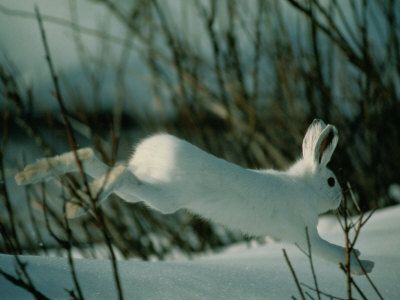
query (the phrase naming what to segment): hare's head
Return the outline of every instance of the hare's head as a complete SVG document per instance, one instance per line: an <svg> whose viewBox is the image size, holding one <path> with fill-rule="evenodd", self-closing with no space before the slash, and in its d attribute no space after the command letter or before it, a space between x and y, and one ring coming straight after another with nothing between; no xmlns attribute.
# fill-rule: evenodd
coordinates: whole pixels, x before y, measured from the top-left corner
<svg viewBox="0 0 400 300"><path fill-rule="evenodd" d="M303 158L293 166L290 171L300 177L305 181L308 196L315 206L319 213L321 213L331 209L335 209L339 206L342 199L342 190L338 181L334 174L327 166L337 145L338 139L338 133L336 128L332 125L327 125L321 120L315 119L309 127L303 140L302 149Z"/></svg>

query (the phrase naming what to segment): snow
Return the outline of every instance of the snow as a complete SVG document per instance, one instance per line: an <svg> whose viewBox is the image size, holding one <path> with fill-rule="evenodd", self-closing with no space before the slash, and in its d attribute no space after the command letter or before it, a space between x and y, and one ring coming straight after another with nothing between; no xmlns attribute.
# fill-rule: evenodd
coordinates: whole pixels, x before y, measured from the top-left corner
<svg viewBox="0 0 400 300"><path fill-rule="evenodd" d="M397 202L400 202L400 185L396 184L393 184L389 186L389 188L388 193L391 198Z"/></svg>
<svg viewBox="0 0 400 300"><path fill-rule="evenodd" d="M183 260L164 262L118 261L124 292L126 299L289 299L292 295L299 297L292 277L282 255L282 248L286 248L300 281L313 286L308 260L295 246L278 242L269 242L265 245L256 247L248 247L242 244L231 247L222 253L208 256L198 257L192 260ZM375 261L375 267L370 276L386 299L396 299L400 293L400 205L377 211L364 228L357 244L363 258ZM66 258L22 256L22 260L28 262L28 270L37 288L52 299L67 299L68 295L64 288L72 289L72 282ZM82 284L84 296L88 299L115 299L116 295L109 261L101 260L77 259L78 278ZM334 265L315 256L314 260L320 288L324 291L339 297L345 297L345 278L342 272ZM339 226L332 216L321 217L319 228L321 235L333 242L339 243L344 239ZM33 299L28 293L0 277L0 299ZM376 295L369 285L364 276L354 278L369 299L377 299ZM0 255L0 268L14 274L14 257L9 255ZM354 291L355 298L360 298L356 291Z"/></svg>

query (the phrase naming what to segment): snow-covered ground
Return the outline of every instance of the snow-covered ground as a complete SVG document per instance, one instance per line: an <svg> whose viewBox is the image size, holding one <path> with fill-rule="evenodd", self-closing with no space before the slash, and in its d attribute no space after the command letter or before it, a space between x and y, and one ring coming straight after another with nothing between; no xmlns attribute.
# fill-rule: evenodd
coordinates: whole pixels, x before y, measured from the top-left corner
<svg viewBox="0 0 400 300"><path fill-rule="evenodd" d="M193 260L184 260L164 262L119 261L120 272L122 279L123 288L126 299L289 299L293 295L298 297L294 282L282 254L282 248L286 249L301 282L313 285L309 264L305 256L293 245L275 242L263 246L250 248L244 245L234 246L219 254L197 258ZM375 267L370 276L386 299L398 299L400 291L400 206L378 210L364 228L357 244L362 253L361 257L375 262ZM37 288L51 299L69 298L64 288L73 288L67 260L63 258L23 256L22 260L28 262L28 270ZM110 261L98 260L78 259L76 263L84 295L88 299L114 299L116 295L112 275ZM342 272L334 265L314 257L320 290L341 297L345 297L345 278ZM329 240L340 244L343 239L341 230L334 217L325 217L320 220L319 231ZM32 299L29 294L0 277L0 299ZM378 299L363 275L354 278L369 299ZM0 268L14 274L14 257L7 255L0 255ZM354 298L361 299L358 294L354 291Z"/></svg>

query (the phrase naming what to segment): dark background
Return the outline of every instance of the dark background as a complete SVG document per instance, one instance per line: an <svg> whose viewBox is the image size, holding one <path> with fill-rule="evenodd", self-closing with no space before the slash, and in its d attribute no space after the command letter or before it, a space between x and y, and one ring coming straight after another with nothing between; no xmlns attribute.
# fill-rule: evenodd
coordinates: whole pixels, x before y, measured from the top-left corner
<svg viewBox="0 0 400 300"><path fill-rule="evenodd" d="M80 1L63 2L38 1L72 128L79 147L91 146L108 165L128 158L138 140L146 135L162 131L177 135L216 155L245 167L285 169L301 155L301 141L307 126L316 117L334 125L339 129L340 141L330 166L346 188L349 182L362 211L394 205L395 201L388 190L400 182L399 82L400 74L400 6L398 1L297 1L293 0L277 1ZM58 242L49 232L43 211L49 206L48 221L58 236L66 236L59 187L53 182L25 189L15 185L11 176L26 164L42 157L69 151L70 147L46 62L33 7L5 1L0 7L0 52L1 152L3 175L0 207L2 230L21 246L22 252L64 255ZM215 250L231 243L251 238L199 219L182 211L166 217L139 204L128 204L113 196L103 207L112 242L119 256L163 259L184 253L190 256L195 252ZM99 228L89 215L70 222L73 233L72 244L83 257L102 257L103 237ZM1 252L12 252L2 237Z"/></svg>

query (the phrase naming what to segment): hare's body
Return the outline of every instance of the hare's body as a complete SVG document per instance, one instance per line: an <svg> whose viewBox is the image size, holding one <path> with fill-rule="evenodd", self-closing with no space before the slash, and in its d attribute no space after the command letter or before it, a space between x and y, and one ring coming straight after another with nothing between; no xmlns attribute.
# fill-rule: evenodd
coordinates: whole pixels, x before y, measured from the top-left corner
<svg viewBox="0 0 400 300"><path fill-rule="evenodd" d="M195 146L170 135L161 134L150 137L139 143L127 165L120 165L108 171L106 166L98 160L90 149L81 149L76 154L82 161L85 172L97 179L90 184L90 195L97 195L101 200L107 198L111 192L130 202L143 201L152 207L164 213L171 213L180 209L186 209L205 218L252 235L269 235L307 247L305 231L307 227L310 237L313 253L333 262L345 264L345 249L327 242L320 237L317 230L318 215L328 210L337 208L342 198L342 191L333 173L326 167L337 145L338 135L336 128L316 119L308 129L303 141L303 157L286 171L266 170L249 170L216 157L201 150ZM15 177L19 184L34 183L52 176L78 170L74 155L68 153L63 155L43 160L28 166ZM351 256L351 268L354 273L363 274L363 268L368 272L372 270L373 262L361 261L362 269L355 256L360 253L356 251ZM76 206L72 205L68 212L75 213ZM78 191L81 196L85 197L85 193Z"/></svg>
<svg viewBox="0 0 400 300"><path fill-rule="evenodd" d="M139 195L145 202L164 213L169 213L184 208L206 218L222 224L230 228L239 229L247 233L255 235L264 235L268 234L291 241L299 235L299 228L303 234L305 226L315 226L316 219L312 220L312 224L306 224L306 220L310 221L308 216L302 216L302 210L307 205L295 196L304 194L305 186L295 177L283 172L271 171L259 172L242 168L205 152L193 145L170 135L156 135L145 140L139 144L128 165L129 170L145 185L151 185L153 189L159 191L159 195L145 194ZM286 221L292 219L293 226ZM313 209L309 207L306 211Z"/></svg>

